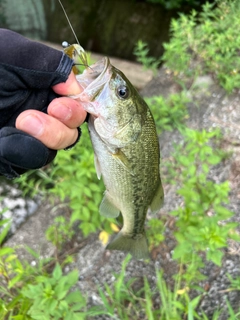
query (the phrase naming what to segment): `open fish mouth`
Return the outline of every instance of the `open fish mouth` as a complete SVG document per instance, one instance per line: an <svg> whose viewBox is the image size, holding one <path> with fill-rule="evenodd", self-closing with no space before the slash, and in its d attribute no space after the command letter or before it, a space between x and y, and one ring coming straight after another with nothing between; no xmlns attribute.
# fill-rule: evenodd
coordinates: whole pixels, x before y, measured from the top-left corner
<svg viewBox="0 0 240 320"><path fill-rule="evenodd" d="M84 73L85 73L85 77L87 73L87 76L93 80L94 80L99 77L101 78L107 70L110 64L110 61L108 57L105 57L103 58L87 68Z"/></svg>
<svg viewBox="0 0 240 320"><path fill-rule="evenodd" d="M88 97L92 95L95 91L100 89L106 82L110 80L112 74L110 61L108 57L104 57L104 58L98 61L94 64L90 66L86 69L84 71L82 74L76 76L77 80L79 84L83 89L85 93Z"/></svg>

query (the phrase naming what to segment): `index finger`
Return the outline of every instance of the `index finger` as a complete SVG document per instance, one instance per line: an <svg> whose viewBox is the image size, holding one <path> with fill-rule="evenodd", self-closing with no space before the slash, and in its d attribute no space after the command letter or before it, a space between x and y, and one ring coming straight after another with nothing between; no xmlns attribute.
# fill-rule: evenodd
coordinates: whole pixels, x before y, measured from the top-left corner
<svg viewBox="0 0 240 320"><path fill-rule="evenodd" d="M70 128L75 128L79 126L85 121L87 113L86 112L83 108L79 102L68 97L61 97L55 99L49 104L48 109L48 114L55 118L56 118Z"/></svg>
<svg viewBox="0 0 240 320"><path fill-rule="evenodd" d="M74 74L72 70L66 82L63 82L53 86L52 89L58 94L65 96L71 95L75 95L80 94L83 90L83 89L79 84L76 79L75 75Z"/></svg>

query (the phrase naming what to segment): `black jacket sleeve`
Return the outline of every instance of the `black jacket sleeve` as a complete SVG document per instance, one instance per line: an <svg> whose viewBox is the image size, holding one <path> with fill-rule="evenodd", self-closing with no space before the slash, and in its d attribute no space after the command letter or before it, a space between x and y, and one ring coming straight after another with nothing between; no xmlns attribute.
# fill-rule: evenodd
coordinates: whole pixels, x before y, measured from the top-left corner
<svg viewBox="0 0 240 320"><path fill-rule="evenodd" d="M18 115L25 110L30 109L35 109L46 113L48 105L58 95L50 88L54 85L66 81L71 71L74 62L66 55L60 51L30 40L12 31L5 29L0 29L0 174L4 175L9 178L13 178L29 169L34 169L39 168L50 162L56 156L56 151L46 148L41 142L27 134L20 131L15 128L15 121Z"/></svg>

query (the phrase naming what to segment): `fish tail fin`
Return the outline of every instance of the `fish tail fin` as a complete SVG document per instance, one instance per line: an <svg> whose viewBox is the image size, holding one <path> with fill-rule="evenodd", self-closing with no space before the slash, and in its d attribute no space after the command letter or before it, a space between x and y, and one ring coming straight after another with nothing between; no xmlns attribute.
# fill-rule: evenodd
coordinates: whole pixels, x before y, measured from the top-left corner
<svg viewBox="0 0 240 320"><path fill-rule="evenodd" d="M128 252L136 259L147 259L150 257L148 247L147 239L145 235L146 234L137 235L136 240L120 231L116 237L107 245L106 249L111 250L118 250Z"/></svg>

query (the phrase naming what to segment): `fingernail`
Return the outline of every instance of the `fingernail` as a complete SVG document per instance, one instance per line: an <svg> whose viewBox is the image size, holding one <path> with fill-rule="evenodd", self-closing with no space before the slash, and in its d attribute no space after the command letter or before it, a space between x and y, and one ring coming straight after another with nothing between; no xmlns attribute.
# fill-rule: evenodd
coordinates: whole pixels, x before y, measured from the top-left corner
<svg viewBox="0 0 240 320"><path fill-rule="evenodd" d="M60 105L59 103L54 106L52 106L51 110L51 114L55 116L54 117L62 121L70 119L72 115L72 110L67 106L61 103Z"/></svg>
<svg viewBox="0 0 240 320"><path fill-rule="evenodd" d="M19 124L19 129L23 130L29 134L34 136L37 137L41 135L44 127L42 122L39 118L34 115L27 115L27 116L23 118Z"/></svg>

